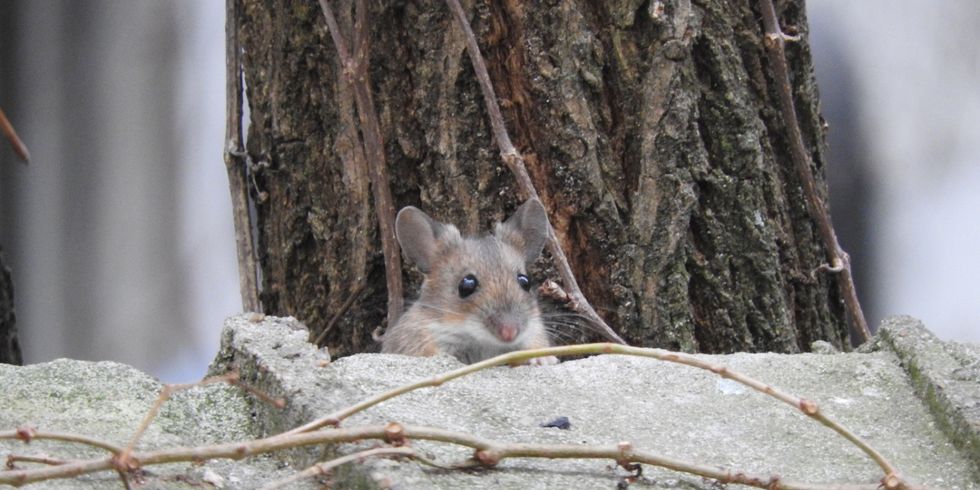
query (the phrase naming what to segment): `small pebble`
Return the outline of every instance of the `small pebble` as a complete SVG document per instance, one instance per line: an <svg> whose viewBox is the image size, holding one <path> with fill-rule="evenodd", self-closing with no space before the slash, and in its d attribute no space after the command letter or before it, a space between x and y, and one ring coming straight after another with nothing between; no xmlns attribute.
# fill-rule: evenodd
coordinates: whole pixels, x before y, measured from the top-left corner
<svg viewBox="0 0 980 490"><path fill-rule="evenodd" d="M541 425L541 427L548 428L557 428L563 430L568 430L571 428L571 424L569 418L565 416L560 416L548 422Z"/></svg>

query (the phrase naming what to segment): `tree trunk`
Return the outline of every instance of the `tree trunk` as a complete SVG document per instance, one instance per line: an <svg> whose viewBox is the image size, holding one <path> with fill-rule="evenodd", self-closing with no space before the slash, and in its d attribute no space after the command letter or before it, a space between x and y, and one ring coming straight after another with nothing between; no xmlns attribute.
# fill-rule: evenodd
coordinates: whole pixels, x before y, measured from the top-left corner
<svg viewBox="0 0 980 490"><path fill-rule="evenodd" d="M762 27L754 5L736 0L566 1L532 6L527 2L464 2L487 63L512 139L527 161L531 176L587 298L630 344L706 352L807 350L811 341L823 339L843 348L848 342L847 326L835 276L812 273L827 257L808 212L793 167L763 44ZM307 0L243 0L239 21L250 115L247 147L253 166L258 225L258 245L266 312L296 316L319 333L363 282L363 290L325 338L338 355L372 349L371 331L383 322L386 297L383 262L367 174L355 148L360 140L351 89L343 84L336 51L317 3ZM370 74L396 206L414 205L469 232L485 232L523 200L493 143L485 108L459 29L443 1L370 2ZM787 47L799 119L823 195L824 136L810 59L802 0L777 5L783 26L796 26L803 38ZM346 38L350 40L351 4L331 2ZM538 279L554 277L546 258L539 261ZM413 273L406 289L411 298L419 279Z"/></svg>
<svg viewBox="0 0 980 490"><path fill-rule="evenodd" d="M13 297L13 284L10 271L6 264L2 249L0 247L0 363L19 365L23 363L17 335Z"/></svg>

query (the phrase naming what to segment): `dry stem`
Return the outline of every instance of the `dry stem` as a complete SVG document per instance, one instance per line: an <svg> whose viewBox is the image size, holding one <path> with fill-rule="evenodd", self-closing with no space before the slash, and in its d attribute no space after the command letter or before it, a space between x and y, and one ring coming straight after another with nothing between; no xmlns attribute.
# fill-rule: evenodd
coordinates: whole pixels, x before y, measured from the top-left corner
<svg viewBox="0 0 980 490"><path fill-rule="evenodd" d="M168 384L164 386L150 410L147 413L128 444L121 453L117 454L117 460L120 467L128 467L130 456L139 440L148 428L151 423L155 418L163 404L176 392L183 391L194 387L201 386L218 382L227 382L233 384L238 384L239 377L237 371L232 371L221 375L210 377L196 383L178 384Z"/></svg>
<svg viewBox="0 0 980 490"><path fill-rule="evenodd" d="M876 489L879 485L825 486L789 481L766 475L756 475L736 470L722 470L712 466L702 465L666 458L649 452L626 448L621 444L610 447L595 447L574 445L509 443L483 438L466 433L426 427L400 426L402 436L406 439L428 440L461 445L475 449L474 459L456 466L493 466L505 458L530 457L572 459L610 459L620 463L644 463L690 473L725 482L734 482L766 489L778 482L779 489L840 489L869 490ZM371 439L387 440L390 436L390 424L349 428L338 428L299 434L279 435L253 441L192 448L180 448L134 453L130 457L141 466L167 463L200 461L207 459L237 459L277 450L330 443L340 443ZM64 478L114 468L112 458L102 458L37 469L0 472L0 483L18 485L54 478ZM38 439L46 435L38 432Z"/></svg>
<svg viewBox="0 0 980 490"><path fill-rule="evenodd" d="M30 160L30 155L26 146L17 134L12 124L10 123L1 107L0 109L0 129L8 140L12 148L19 158L26 164L28 164Z"/></svg>
<svg viewBox="0 0 980 490"><path fill-rule="evenodd" d="M529 175L523 158L513 145L507 132L490 78L476 39L465 14L458 0L446 0L465 36L468 52L483 94L493 133L503 160L514 175L521 191L527 198L540 199ZM596 312L581 291L549 219L548 224L548 249L553 258L558 271L571 300L570 305L591 322L605 338L620 344L627 344Z"/></svg>
<svg viewBox="0 0 980 490"><path fill-rule="evenodd" d="M388 297L387 323L390 328L397 322L403 308L403 292L400 254L394 231L394 221L395 211L388 178L382 136L371 92L368 68L369 54L369 27L367 6L365 0L356 0L353 54L349 50L327 0L318 0L343 69L343 78L353 89L360 125L361 141L366 157L384 254Z"/></svg>
<svg viewBox="0 0 980 490"><path fill-rule="evenodd" d="M37 456L23 455L19 455L9 454L6 459L6 467L9 469L15 469L17 461L18 462L34 463L48 465L60 465L67 464L69 461L41 455Z"/></svg>
<svg viewBox="0 0 980 490"><path fill-rule="evenodd" d="M840 424L825 416L815 403L781 391L774 387L720 365L714 365L688 355L661 349L643 348L604 343L598 343L511 352L448 372L441 375L397 388L377 395L287 432L284 434L295 434L312 431L328 425L337 425L345 418L385 401L418 389L437 386L460 377L495 366L519 364L538 357L595 354L619 354L649 357L664 361L678 363L710 371L724 378L731 379L797 408L806 415L837 432L859 448L880 466L887 475L898 474L893 465L858 436Z"/></svg>
<svg viewBox="0 0 980 490"><path fill-rule="evenodd" d="M348 297L338 311L336 311L328 322L326 326L317 336L313 343L319 346L326 338L326 337L339 321L343 315L347 312L366 287L366 281L363 277L355 284Z"/></svg>
<svg viewBox="0 0 980 490"><path fill-rule="evenodd" d="M827 270L839 271L841 292L848 311L859 335L859 343L864 343L870 338L871 334L857 296L852 274L849 255L844 252L839 243L826 207L817 190L809 154L805 148L797 118L785 55L784 47L786 39L790 38L781 31L772 0L759 0L759 6L762 16L765 33L764 43L770 55L774 80L778 92L781 113L786 125L793 163L803 188L809 212L818 225L819 232L826 248L830 264Z"/></svg>
<svg viewBox="0 0 980 490"><path fill-rule="evenodd" d="M237 9L240 2L236 0L226 0L226 143L224 159L228 176L232 203L241 296L243 311L262 312L258 291L258 278L249 208L246 155L243 145L242 126L242 108L243 96L241 64L241 48L238 40Z"/></svg>
<svg viewBox="0 0 980 490"><path fill-rule="evenodd" d="M357 452L350 454L312 466L300 472L289 477L262 487L262 490L273 490L283 488L288 488L289 485L305 479L329 473L332 469L347 463L356 462L361 462L369 457L382 456L401 456L405 457L416 458L417 454L412 448L406 447L381 447Z"/></svg>
<svg viewBox="0 0 980 490"><path fill-rule="evenodd" d="M502 443L466 434L434 428L397 425L375 426L314 430L327 425L337 425L343 419L384 401L417 389L436 386L468 374L495 366L518 364L537 357L592 354L619 354L653 358L700 368L743 384L786 403L837 432L857 446L881 467L885 474L882 481L885 488L910 488L891 463L852 432L824 415L814 402L794 396L723 366L711 364L693 356L659 349L640 348L607 343L600 343L512 352L377 395L352 406L288 432L259 440L194 448L180 448L140 453L130 452L145 427L145 422L125 452L105 443L95 443L97 447L109 448L116 456L95 460L73 462L53 468L0 472L0 483L20 484L52 478L61 478L108 469L116 470L137 468L143 465L220 458L238 458L276 450L313 444L346 442L368 439L381 439L399 445L412 438L446 442L470 447L476 450L473 460L465 464L471 466L476 462L491 466L508 457L583 458L613 458L619 463L646 463L717 479L724 482L736 482L765 488L777 484L782 488L822 488L738 471L726 471L633 450L630 444L621 444L614 449L583 446ZM15 431L0 432L0 439L65 439L64 435L45 434L28 428ZM214 377L207 382L222 381L224 377ZM861 485L848 488L876 488Z"/></svg>
<svg viewBox="0 0 980 490"><path fill-rule="evenodd" d="M81 444L105 450L113 454L118 454L122 452L124 448L120 446L83 435L57 432L39 432L34 429L20 429L12 431L0 431L0 440L21 440L25 442L35 439L53 440ZM30 436L24 437L25 430L29 430Z"/></svg>

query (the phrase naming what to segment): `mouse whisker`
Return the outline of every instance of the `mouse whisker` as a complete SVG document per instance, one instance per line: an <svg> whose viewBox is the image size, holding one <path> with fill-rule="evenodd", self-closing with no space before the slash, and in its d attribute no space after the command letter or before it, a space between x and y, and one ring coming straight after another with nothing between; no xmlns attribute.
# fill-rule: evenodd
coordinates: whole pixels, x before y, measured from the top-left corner
<svg viewBox="0 0 980 490"><path fill-rule="evenodd" d="M587 322L573 321L551 318L544 318L543 322L547 331L552 339L559 339L568 341L570 343L580 343L586 341L590 337L595 334L595 330Z"/></svg>
<svg viewBox="0 0 980 490"><path fill-rule="evenodd" d="M545 327L549 334L550 334L554 337L562 337L566 338L579 337L586 333L592 332L591 330L580 325L567 323L544 322Z"/></svg>

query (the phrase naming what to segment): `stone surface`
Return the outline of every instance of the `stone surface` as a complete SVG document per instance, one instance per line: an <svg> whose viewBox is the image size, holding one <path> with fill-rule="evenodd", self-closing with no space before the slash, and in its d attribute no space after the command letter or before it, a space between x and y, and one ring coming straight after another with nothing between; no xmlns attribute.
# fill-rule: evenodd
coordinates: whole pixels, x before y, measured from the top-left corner
<svg viewBox="0 0 980 490"><path fill-rule="evenodd" d="M672 457L814 483L874 483L881 476L878 469L854 447L823 426L808 419L790 407L704 371L643 358L601 356L544 367L496 368L390 400L344 422L344 426L390 422L434 426L511 442L611 445L626 439L638 447ZM978 488L968 460L938 429L926 406L919 401L895 353L883 350L869 353L784 355L758 353L703 357L817 402L821 409L857 433L887 457L914 482L937 488ZM462 366L454 358L414 358L375 354L355 355L318 368L317 353L305 343L305 332L282 325L281 320L252 323L232 318L223 336L225 345L214 367L217 373L232 365L253 374L264 390L290 397L290 409L266 413L259 419L270 432L297 425L378 393ZM471 472L432 471L410 462L376 461L351 469L378 482L395 482L403 488L612 488L626 474L607 461L518 459L504 461L495 471ZM648 467L639 485L694 487L710 487L697 478ZM467 458L471 451L418 441L415 445L439 461L456 462ZM567 431L538 427L558 416L568 416L573 427ZM297 456L308 464L313 455Z"/></svg>
<svg viewBox="0 0 980 490"><path fill-rule="evenodd" d="M51 362L21 367L0 364L0 432L27 426L46 432L66 432L86 435L122 446L126 445L157 398L162 386L158 381L131 367L113 362L94 362L60 359ZM252 439L257 436L249 411L249 402L238 389L224 384L212 384L177 393L165 404L138 444L137 449L191 446ZM218 488L203 481L219 481L227 488L251 488L257 483L285 477L294 471L268 456L249 459L247 463L224 460L210 461L201 466L183 463L149 467L143 489ZM27 455L46 455L64 460L104 457L107 453L81 445L35 439L27 445L17 441L0 440L0 457L4 462L8 454ZM115 473L103 472L70 480L37 483L27 488L64 489L120 489L122 484ZM32 468L30 463L18 463L18 468Z"/></svg>
<svg viewBox="0 0 980 490"><path fill-rule="evenodd" d="M980 345L941 341L928 331L920 321L910 317L893 317L884 321L878 339L898 356L918 394L935 415L940 426L953 442L965 451L974 464L976 472L980 475Z"/></svg>
<svg viewBox="0 0 980 490"><path fill-rule="evenodd" d="M343 427L391 422L439 427L500 441L613 446L622 441L663 456L812 483L875 483L882 475L875 465L844 439L785 404L701 370L644 358L606 355L541 367L494 368L392 399L344 421ZM795 355L745 354L700 357L736 370L818 403L823 411L864 438L914 482L933 488L980 488L972 462L976 428L978 346L938 342L912 318L897 318L885 323L874 351ZM307 331L293 319L245 315L229 319L211 372L217 374L236 367L246 382L273 396L289 400L281 410L225 385L211 385L184 392L168 403L140 445L146 448L240 440L286 430L380 392L461 367L455 359L363 354L328 362L328 356L307 343ZM25 367L0 366L4 392L0 399L0 432L29 423L44 429L83 432L124 445L155 397L161 385L137 371L119 364L63 361ZM336 487L459 488L615 488L627 474L608 460L507 459L493 470L469 471L434 470L409 461L374 460L345 466L333 476ZM182 485L213 489L207 481L217 478L228 488L253 488L325 457L322 447L235 462L213 460L202 467L180 464L151 468L144 488L173 488ZM699 478L644 465L643 477L631 488L716 488ZM67 459L99 455L61 443L29 445L0 441L0 455L45 452ZM440 462L464 461L472 451L438 443L413 440L413 446ZM42 483L38 488L119 488L118 476L106 473L67 482ZM540 425L562 416L569 418L570 429L544 428ZM923 403L915 393L930 391L942 403ZM341 453L378 443L373 441L328 450Z"/></svg>

